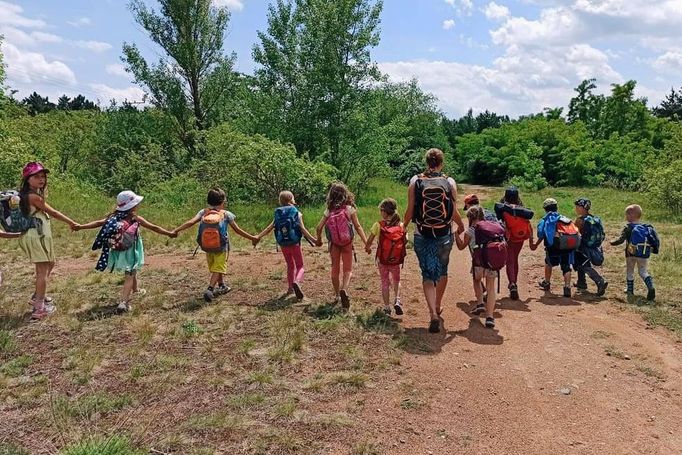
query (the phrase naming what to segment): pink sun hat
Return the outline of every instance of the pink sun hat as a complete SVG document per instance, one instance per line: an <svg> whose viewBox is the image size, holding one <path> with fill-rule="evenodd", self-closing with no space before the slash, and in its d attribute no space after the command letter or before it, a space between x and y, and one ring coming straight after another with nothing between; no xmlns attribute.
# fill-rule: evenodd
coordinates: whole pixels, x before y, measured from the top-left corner
<svg viewBox="0 0 682 455"><path fill-rule="evenodd" d="M144 198L136 194L132 191L127 190L122 192L118 194L117 199L117 206L116 210L120 212L124 212L132 209L141 203Z"/></svg>
<svg viewBox="0 0 682 455"><path fill-rule="evenodd" d="M39 162L30 162L25 165L22 172L23 178L28 178L38 173L42 172L49 173L50 171L46 168L45 168L43 164Z"/></svg>

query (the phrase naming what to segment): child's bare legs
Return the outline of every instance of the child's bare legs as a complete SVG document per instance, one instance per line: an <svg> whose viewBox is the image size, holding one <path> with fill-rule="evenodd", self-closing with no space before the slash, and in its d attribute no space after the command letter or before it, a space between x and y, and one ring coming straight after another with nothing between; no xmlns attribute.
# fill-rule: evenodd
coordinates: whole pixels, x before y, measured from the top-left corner
<svg viewBox="0 0 682 455"><path fill-rule="evenodd" d="M486 307L486 318L493 318L494 314L496 299L496 295L495 284L496 276L486 276L487 299L485 307Z"/></svg>
<svg viewBox="0 0 682 455"><path fill-rule="evenodd" d="M38 309L42 308L44 302L49 274L55 263L47 262L43 262L41 263L35 263L35 268L36 276L34 297L32 300L33 307Z"/></svg>
<svg viewBox="0 0 682 455"><path fill-rule="evenodd" d="M125 272L125 279L123 287L121 294L121 302L129 302L132 292L136 285L136 271L132 272Z"/></svg>
<svg viewBox="0 0 682 455"><path fill-rule="evenodd" d="M564 276L564 287L566 287L570 288L571 286L571 274L572 274L569 270L569 272L564 273L563 278Z"/></svg>
<svg viewBox="0 0 682 455"><path fill-rule="evenodd" d="M547 264L545 264L545 280L547 283L551 282L552 272L552 266ZM570 279L570 275L569 273L569 277Z"/></svg>
<svg viewBox="0 0 682 455"><path fill-rule="evenodd" d="M209 285L210 288L215 288L218 284L222 284L223 282L223 276L221 273L213 272L211 274Z"/></svg>
<svg viewBox="0 0 682 455"><path fill-rule="evenodd" d="M474 275L473 278L473 286L476 299L477 303L477 305L479 305L483 304L483 291L482 287L481 278L478 277Z"/></svg>
<svg viewBox="0 0 682 455"><path fill-rule="evenodd" d="M341 290L346 290L347 292L349 286L352 275L353 259L353 253L352 246L349 248L347 247L343 249L341 254L341 258L343 265L343 278L341 288Z"/></svg>

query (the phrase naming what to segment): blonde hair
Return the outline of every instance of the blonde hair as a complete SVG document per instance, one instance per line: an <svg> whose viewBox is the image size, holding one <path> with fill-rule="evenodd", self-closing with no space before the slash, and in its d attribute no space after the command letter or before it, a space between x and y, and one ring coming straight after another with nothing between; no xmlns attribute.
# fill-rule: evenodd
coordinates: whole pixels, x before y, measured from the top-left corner
<svg viewBox="0 0 682 455"><path fill-rule="evenodd" d="M290 191L281 191L279 194L279 201L280 205L287 205L294 201L294 196L292 192Z"/></svg>
<svg viewBox="0 0 682 455"><path fill-rule="evenodd" d="M383 211L391 217L389 224L393 226L393 225L397 225L401 221L400 216L397 211L397 203L394 199L390 198L385 198L380 204L378 208Z"/></svg>
<svg viewBox="0 0 682 455"><path fill-rule="evenodd" d="M633 204L626 207L625 212L626 218L627 216L631 216L636 219L640 219L642 215L642 207L636 204Z"/></svg>
<svg viewBox="0 0 682 455"><path fill-rule="evenodd" d="M469 208L466 213L467 217L470 226L474 224L474 222L482 221L484 218L484 212L481 206L476 205Z"/></svg>
<svg viewBox="0 0 682 455"><path fill-rule="evenodd" d="M326 202L328 211L334 210L349 205L355 207L355 195L348 189L346 185L341 182L336 182L331 185L328 193Z"/></svg>

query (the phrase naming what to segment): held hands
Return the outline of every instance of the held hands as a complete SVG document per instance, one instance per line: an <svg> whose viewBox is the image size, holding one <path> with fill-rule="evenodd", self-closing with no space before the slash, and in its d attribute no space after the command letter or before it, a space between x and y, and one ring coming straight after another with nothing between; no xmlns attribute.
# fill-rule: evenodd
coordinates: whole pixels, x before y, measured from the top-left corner
<svg viewBox="0 0 682 455"><path fill-rule="evenodd" d="M366 253L371 255L372 251L371 245L366 245L365 247L365 251Z"/></svg>
<svg viewBox="0 0 682 455"><path fill-rule="evenodd" d="M82 226L81 225L77 223L74 223L70 225L70 228L72 232L77 232L81 230L82 228Z"/></svg>
<svg viewBox="0 0 682 455"><path fill-rule="evenodd" d="M261 239L261 237L257 236L258 237L253 237L251 242L253 247L256 248L259 243Z"/></svg>

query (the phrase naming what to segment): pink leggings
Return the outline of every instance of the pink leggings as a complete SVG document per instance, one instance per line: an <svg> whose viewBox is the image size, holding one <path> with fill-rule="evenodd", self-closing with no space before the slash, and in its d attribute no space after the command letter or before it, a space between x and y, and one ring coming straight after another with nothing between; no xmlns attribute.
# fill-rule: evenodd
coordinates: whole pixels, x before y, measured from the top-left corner
<svg viewBox="0 0 682 455"><path fill-rule="evenodd" d="M508 242L508 251L506 267L506 271L508 279L510 285L512 284L516 284L517 282L519 270L519 256L523 246L524 242Z"/></svg>
<svg viewBox="0 0 682 455"><path fill-rule="evenodd" d="M353 245L352 243L345 246L330 245L330 253L332 265L331 272L332 279L338 279L341 271L341 264L343 261L343 270L344 274L352 273L353 263Z"/></svg>
<svg viewBox="0 0 682 455"><path fill-rule="evenodd" d="M286 246L282 246L281 250L287 265L287 280L289 288L291 290L293 283L301 283L304 275L304 265L301 246L300 245Z"/></svg>
<svg viewBox="0 0 682 455"><path fill-rule="evenodd" d="M390 290L391 282L395 285L400 284L400 273L401 275L400 265L389 265L379 264L378 266L380 274L381 282L381 287L382 291L386 291Z"/></svg>

